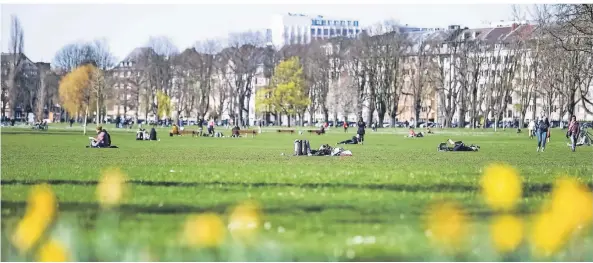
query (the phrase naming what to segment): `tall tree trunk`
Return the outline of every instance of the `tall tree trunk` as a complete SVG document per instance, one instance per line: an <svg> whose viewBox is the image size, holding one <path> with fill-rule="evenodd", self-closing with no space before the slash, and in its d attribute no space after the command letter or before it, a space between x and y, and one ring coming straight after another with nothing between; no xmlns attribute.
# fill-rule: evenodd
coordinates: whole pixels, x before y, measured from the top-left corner
<svg viewBox="0 0 593 263"><path fill-rule="evenodd" d="M87 122L89 110L89 106L87 105L85 109L85 115L83 123L83 134L86 135L87 133Z"/></svg>

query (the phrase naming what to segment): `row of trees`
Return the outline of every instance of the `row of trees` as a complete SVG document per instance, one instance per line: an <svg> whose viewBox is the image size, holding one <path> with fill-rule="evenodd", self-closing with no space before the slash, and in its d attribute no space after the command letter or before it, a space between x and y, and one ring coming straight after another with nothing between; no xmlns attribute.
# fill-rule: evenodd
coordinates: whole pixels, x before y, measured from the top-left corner
<svg viewBox="0 0 593 263"><path fill-rule="evenodd" d="M430 111L436 111L439 121L447 126L468 121L473 126L485 118L493 117L495 121L501 120L510 108L519 113L519 121L525 120L528 110L534 119L537 112L574 114L578 104L588 112L592 110L589 90L593 77L592 27L591 5L561 5L537 5L527 10L513 10L517 19L522 21L528 14L537 19L537 25L522 25L510 32L479 37L486 31L466 29L456 29L426 33L399 33L397 24L390 21L375 25L355 39L338 37L305 45L291 45L277 49L266 45L262 33L248 32L231 35L226 44L213 40L199 42L193 47L180 52L167 37L150 37L146 47L137 49L118 68L105 41L69 44L57 53L53 63L57 77L82 72L90 80L88 97L69 106L70 98L81 98L74 93L81 91L63 78L59 93L62 103L71 115L82 116L95 111L99 123L114 104L125 115L133 111L136 119L147 118L150 113L159 116L210 118L218 119L226 112L231 119L246 122L250 113L249 100L255 95L256 110L265 119L287 116L301 121L312 121L316 113L321 113L323 121L335 120L351 114L381 123L388 119L393 125L403 111L411 112L415 120L428 119ZM3 103L5 89L10 105L17 105L24 96L14 96L19 62L11 63L8 81L3 82ZM56 102L57 85L36 85L35 92L45 95L39 105ZM22 28L13 22L13 31L21 32L10 37L14 53L22 52ZM263 86L254 95L255 86Z"/></svg>

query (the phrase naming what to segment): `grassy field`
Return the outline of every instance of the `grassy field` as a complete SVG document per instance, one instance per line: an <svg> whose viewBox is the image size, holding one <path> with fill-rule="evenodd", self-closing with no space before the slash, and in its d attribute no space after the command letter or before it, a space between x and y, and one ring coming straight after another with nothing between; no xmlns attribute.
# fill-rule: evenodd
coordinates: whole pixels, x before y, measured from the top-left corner
<svg viewBox="0 0 593 263"><path fill-rule="evenodd" d="M494 162L508 163L519 170L523 183L523 194L517 214L528 215L539 209L558 175L569 175L593 188L593 147L582 147L571 153L561 130L553 130L551 142L544 153L536 153L536 140L512 131L435 130L436 134L414 139L403 138L406 130L381 129L377 134L368 130L365 145L345 145L353 153L353 157L292 157L292 144L297 137L309 139L313 148L325 143L332 144L352 137L354 128L347 135L341 130L334 130L323 136L279 134L270 129L252 138L201 138L164 136L167 130L159 129L159 142L135 142L133 131L124 132L111 128L112 140L120 149L87 149L88 138L75 128L50 127L49 131L43 132L12 128L2 128L1 162L2 234L9 234L24 213L28 191L33 184L49 183L59 199L59 214L64 217L76 216L85 236L94 236L99 210L95 190L102 168L119 167L128 175L130 190L119 211L119 228L116 235L118 242L139 244L150 248L157 260L180 260L165 253L169 244L179 236L184 220L189 214L209 211L225 214L228 208L244 200L255 199L261 204L266 228L262 229L264 236L282 248L282 254L274 258L271 253L259 260L308 260L323 261L346 260L440 260L425 236L423 220L427 205L436 200L453 200L461 203L470 217L476 243L461 260L498 260L497 256L480 249L487 241L487 230L492 214L482 200L478 183L484 166ZM480 152L436 152L437 144L449 138L480 145ZM354 244L362 238L371 244ZM593 244L593 238L589 237L582 244ZM585 260L593 260L591 252Z"/></svg>

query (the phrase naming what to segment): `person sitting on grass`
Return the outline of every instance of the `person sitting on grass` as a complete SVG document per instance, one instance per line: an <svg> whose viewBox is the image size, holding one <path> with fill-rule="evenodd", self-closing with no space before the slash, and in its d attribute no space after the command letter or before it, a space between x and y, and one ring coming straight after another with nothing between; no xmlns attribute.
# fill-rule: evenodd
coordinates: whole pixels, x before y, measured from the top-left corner
<svg viewBox="0 0 593 263"><path fill-rule="evenodd" d="M157 139L157 133L155 128L153 128L155 127L151 128L149 135L149 140L154 141L158 140Z"/></svg>
<svg viewBox="0 0 593 263"><path fill-rule="evenodd" d="M238 137L236 138L240 137L240 129L238 125L235 125L232 129L232 136L230 137Z"/></svg>
<svg viewBox="0 0 593 263"><path fill-rule="evenodd" d="M354 136L351 139L342 141L336 144L339 144L337 145L344 144L358 144L358 135Z"/></svg>
<svg viewBox="0 0 593 263"><path fill-rule="evenodd" d="M173 124L172 129L170 132L170 137L172 137L174 135L180 135L178 126L175 124Z"/></svg>
<svg viewBox="0 0 593 263"><path fill-rule="evenodd" d="M92 137L88 138L91 139L91 143L90 147L93 148L109 148L111 145L111 141L109 133L104 129L103 130L102 126L98 126L96 129L97 135L98 136L94 138ZM87 148L89 147L88 145Z"/></svg>

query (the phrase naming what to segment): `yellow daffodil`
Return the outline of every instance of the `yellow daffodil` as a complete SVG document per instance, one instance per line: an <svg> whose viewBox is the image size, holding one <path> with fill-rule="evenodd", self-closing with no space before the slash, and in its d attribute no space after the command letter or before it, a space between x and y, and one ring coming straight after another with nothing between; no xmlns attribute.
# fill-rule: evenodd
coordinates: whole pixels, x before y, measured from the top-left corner
<svg viewBox="0 0 593 263"><path fill-rule="evenodd" d="M65 247L61 243L53 239L48 242L42 245L39 250L37 257L37 261L42 262L65 262L69 260L67 251Z"/></svg>
<svg viewBox="0 0 593 263"><path fill-rule="evenodd" d="M39 185L33 187L29 195L27 207L25 215L21 221L18 224L12 238L12 242L17 249L22 253L29 251L40 239L55 217L57 203L56 198L50 187L47 185Z"/></svg>
<svg viewBox="0 0 593 263"><path fill-rule="evenodd" d="M126 177L119 169L110 169L103 172L102 176L97 187L97 198L102 208L106 209L114 207L118 205L123 197L125 191L125 187Z"/></svg>
<svg viewBox="0 0 593 263"><path fill-rule="evenodd" d="M190 246L199 247L218 247L223 243L225 235L225 229L223 221L218 215L211 213L190 216L186 221L183 235L184 235L186 244Z"/></svg>
<svg viewBox="0 0 593 263"><path fill-rule="evenodd" d="M583 185L575 179L564 177L556 181L550 199L544 205L541 212L535 218L531 237L533 248L538 256L549 256L559 251L576 232L580 229L588 226L592 223L593 217L593 196L586 186Z"/></svg>
<svg viewBox="0 0 593 263"><path fill-rule="evenodd" d="M512 215L502 215L494 218L494 219L490 226L491 237L494 245L497 250L502 253L506 253L514 251L520 244L522 242L524 229L523 227L523 223L520 218Z"/></svg>
<svg viewBox="0 0 593 263"><path fill-rule="evenodd" d="M258 205L254 202L246 202L239 205L234 208L229 217L229 228L233 237L243 241L247 241L249 239L254 237L260 227L261 222L260 213L260 209Z"/></svg>
<svg viewBox="0 0 593 263"><path fill-rule="evenodd" d="M461 247L467 231L467 218L465 214L456 203L447 202L443 203L438 203L429 207L427 218L427 229L426 234L434 243L447 249L452 249L454 250Z"/></svg>
<svg viewBox="0 0 593 263"><path fill-rule="evenodd" d="M549 211L544 211L535 216L533 224L532 234L531 238L534 251L536 255L547 257L559 251L566 243L569 237L570 232L566 224L562 223L563 219L559 215Z"/></svg>
<svg viewBox="0 0 593 263"><path fill-rule="evenodd" d="M492 164L485 168L481 181L482 193L485 201L492 209L499 210L506 210L504 211L512 210L518 202L522 195L522 184L521 179L517 171L511 166L503 164Z"/></svg>
<svg viewBox="0 0 593 263"><path fill-rule="evenodd" d="M551 198L551 208L553 213L563 216L562 224L567 224L568 229L575 229L581 227L585 227L589 225L593 222L593 193L584 185L573 178L564 177L556 181Z"/></svg>

